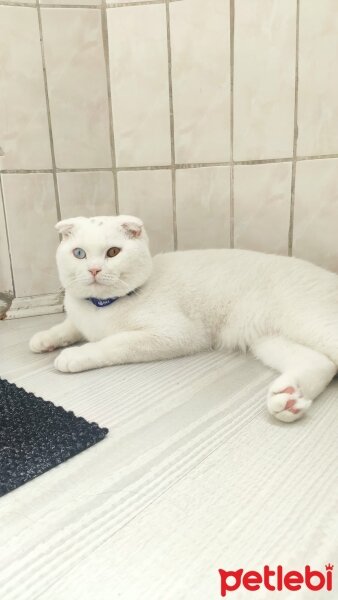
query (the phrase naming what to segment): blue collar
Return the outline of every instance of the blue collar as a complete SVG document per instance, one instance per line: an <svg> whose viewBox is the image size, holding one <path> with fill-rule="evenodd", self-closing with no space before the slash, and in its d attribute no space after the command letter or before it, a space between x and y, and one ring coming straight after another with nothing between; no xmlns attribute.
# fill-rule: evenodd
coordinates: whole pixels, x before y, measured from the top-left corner
<svg viewBox="0 0 338 600"><path fill-rule="evenodd" d="M101 308L110 305L121 298L126 297L124 296L120 297L114 297L102 299L93 297L89 297L85 299L89 301L97 307ZM128 296L132 295L135 291L136 290L132 290L126 295Z"/></svg>

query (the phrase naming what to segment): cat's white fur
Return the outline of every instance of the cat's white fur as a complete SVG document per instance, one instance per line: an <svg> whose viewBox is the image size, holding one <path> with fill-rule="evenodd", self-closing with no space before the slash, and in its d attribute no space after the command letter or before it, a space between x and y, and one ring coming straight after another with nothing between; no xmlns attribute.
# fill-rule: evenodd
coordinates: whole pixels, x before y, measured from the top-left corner
<svg viewBox="0 0 338 600"><path fill-rule="evenodd" d="M302 260L241 250L201 250L166 253L151 258L147 236L141 221L135 217L119 216L115 217L77 218L61 221L56 227L63 237L57 252L57 261L61 282L65 289L65 308L68 316L63 323L32 336L30 347L33 352L42 352L84 341L88 343L63 350L55 359L55 367L62 372L76 372L111 365L171 358L216 348L249 350L264 363L281 373L268 390L268 411L282 421L293 421L302 416L313 400L328 384L335 374L338 366L338 276ZM99 309L86 298L108 298L120 296L113 304ZM72 251L77 247L85 249L86 259L74 258ZM108 259L106 252L111 247L122 248L117 256ZM101 269L95 278L88 269Z"/></svg>

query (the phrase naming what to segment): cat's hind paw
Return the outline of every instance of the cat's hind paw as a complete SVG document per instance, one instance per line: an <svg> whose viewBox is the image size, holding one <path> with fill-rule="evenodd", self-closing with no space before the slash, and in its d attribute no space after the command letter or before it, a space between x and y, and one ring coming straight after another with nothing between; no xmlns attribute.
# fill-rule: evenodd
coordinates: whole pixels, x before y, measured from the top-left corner
<svg viewBox="0 0 338 600"><path fill-rule="evenodd" d="M268 392L267 404L269 413L280 421L287 422L291 422L300 419L310 407L312 403L312 401L304 397L298 384L292 378L282 375L275 380L271 386Z"/></svg>

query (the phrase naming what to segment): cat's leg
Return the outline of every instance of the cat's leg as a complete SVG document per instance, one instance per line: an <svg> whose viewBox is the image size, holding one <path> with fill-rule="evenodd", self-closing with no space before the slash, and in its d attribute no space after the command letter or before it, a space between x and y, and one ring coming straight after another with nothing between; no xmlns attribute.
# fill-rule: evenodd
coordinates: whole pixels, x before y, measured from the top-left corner
<svg viewBox="0 0 338 600"><path fill-rule="evenodd" d="M320 353L324 354L338 366L338 302L325 302L325 297L322 300L318 300L316 304L310 303L311 299L307 302L302 302L301 306L298 305L297 310L290 310L290 314L286 311L279 328L280 333L288 338L300 344L313 349Z"/></svg>
<svg viewBox="0 0 338 600"><path fill-rule="evenodd" d="M53 351L57 348L67 346L82 340L84 339L79 332L67 317L63 322L48 329L37 333L30 339L29 346L31 351L37 353Z"/></svg>
<svg viewBox="0 0 338 600"><path fill-rule="evenodd" d="M268 391L267 405L270 413L279 420L289 422L299 419L309 408L313 400L325 389L336 373L337 369L336 365L325 355L280 336L267 336L259 339L251 345L251 352L266 365L282 373L272 384Z"/></svg>
<svg viewBox="0 0 338 600"><path fill-rule="evenodd" d="M88 343L78 347L63 350L55 360L55 367L62 372L76 372L113 365L129 363L145 362L172 358L192 354L208 348L208 341L203 332L199 332L191 325L181 329L178 334L151 330L121 332L107 337L97 342Z"/></svg>

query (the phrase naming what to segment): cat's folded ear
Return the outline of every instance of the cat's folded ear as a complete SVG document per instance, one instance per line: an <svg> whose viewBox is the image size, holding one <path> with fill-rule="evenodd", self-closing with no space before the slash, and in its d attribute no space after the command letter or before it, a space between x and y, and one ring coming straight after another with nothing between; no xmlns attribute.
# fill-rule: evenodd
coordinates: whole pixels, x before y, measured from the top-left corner
<svg viewBox="0 0 338 600"><path fill-rule="evenodd" d="M120 215L119 217L122 228L126 234L130 238L139 238L143 231L143 222L138 217Z"/></svg>
<svg viewBox="0 0 338 600"><path fill-rule="evenodd" d="M71 219L67 219L59 221L55 226L56 230L62 235L62 239L66 239L70 237L72 234L75 225L76 219L69 218Z"/></svg>

